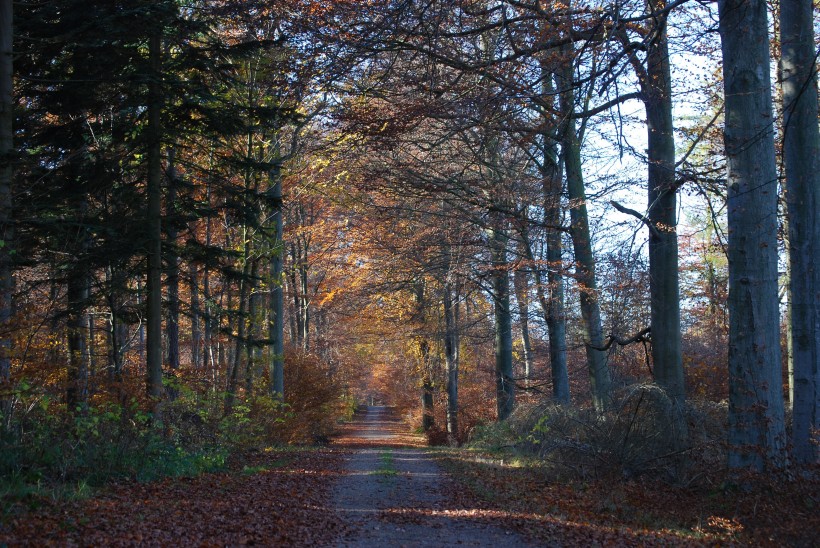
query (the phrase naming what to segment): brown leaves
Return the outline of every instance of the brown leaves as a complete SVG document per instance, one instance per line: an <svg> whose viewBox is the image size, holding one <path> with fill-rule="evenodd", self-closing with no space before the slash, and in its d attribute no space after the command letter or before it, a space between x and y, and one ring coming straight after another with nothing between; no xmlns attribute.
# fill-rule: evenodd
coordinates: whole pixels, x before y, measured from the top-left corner
<svg viewBox="0 0 820 548"><path fill-rule="evenodd" d="M286 452L289 462L282 465L283 453L277 452L249 456L234 465L232 472L206 475L187 479L168 479L147 484L127 482L116 485L107 491L88 500L61 504L51 504L36 513L26 513L13 520L0 530L0 544L131 546L141 544L218 546L260 544L264 545L325 544L336 536L343 525L324 505L339 455L337 450ZM242 467L246 470L262 470L252 474L241 474Z"/></svg>

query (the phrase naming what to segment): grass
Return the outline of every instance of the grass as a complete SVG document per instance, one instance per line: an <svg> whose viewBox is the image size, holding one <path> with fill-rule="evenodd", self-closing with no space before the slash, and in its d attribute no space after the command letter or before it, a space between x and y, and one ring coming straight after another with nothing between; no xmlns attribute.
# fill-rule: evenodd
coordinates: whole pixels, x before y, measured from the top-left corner
<svg viewBox="0 0 820 548"><path fill-rule="evenodd" d="M377 475L389 477L396 476L398 473L395 467L393 453L391 449L385 449L380 454L380 459L381 463L378 469L372 472L373 475Z"/></svg>

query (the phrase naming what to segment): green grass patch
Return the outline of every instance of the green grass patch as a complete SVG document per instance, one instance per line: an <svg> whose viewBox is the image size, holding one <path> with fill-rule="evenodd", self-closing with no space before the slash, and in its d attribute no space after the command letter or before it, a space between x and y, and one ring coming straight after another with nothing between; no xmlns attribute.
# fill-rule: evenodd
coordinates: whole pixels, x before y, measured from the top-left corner
<svg viewBox="0 0 820 548"><path fill-rule="evenodd" d="M379 468L370 474L391 477L398 474L394 464L394 459L392 450L386 449L380 453L380 463Z"/></svg>

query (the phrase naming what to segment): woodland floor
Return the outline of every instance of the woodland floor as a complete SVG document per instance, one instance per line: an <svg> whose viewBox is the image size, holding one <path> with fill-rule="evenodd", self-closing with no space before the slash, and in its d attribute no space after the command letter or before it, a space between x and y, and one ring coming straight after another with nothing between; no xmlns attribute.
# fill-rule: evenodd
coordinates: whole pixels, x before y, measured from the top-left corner
<svg viewBox="0 0 820 548"><path fill-rule="evenodd" d="M36 499L17 506L0 520L0 546L88 546L233 546L250 544L284 546L568 546L723 545L816 546L820 522L816 508L818 492L817 473L798 479L780 479L741 493L721 488L672 487L660 482L619 481L553 482L533 467L512 465L498 458L460 450L424 448L423 438L408 434L406 426L385 407L372 407L344 428L327 448L273 450L246 455L232 463L226 471L148 483L120 482L81 500Z"/></svg>

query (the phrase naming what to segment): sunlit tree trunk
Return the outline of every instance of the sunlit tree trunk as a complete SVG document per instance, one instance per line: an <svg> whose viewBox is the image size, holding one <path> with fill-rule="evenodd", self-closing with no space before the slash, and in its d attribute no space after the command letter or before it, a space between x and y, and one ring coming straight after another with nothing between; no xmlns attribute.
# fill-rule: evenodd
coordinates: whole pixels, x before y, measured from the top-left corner
<svg viewBox="0 0 820 548"><path fill-rule="evenodd" d="M524 374L525 382L529 382L533 374L532 367L532 348L529 330L529 315L530 311L529 302L529 283L527 270L518 268L513 272L513 283L519 310L519 323L521 330L522 344L524 363Z"/></svg>
<svg viewBox="0 0 820 548"><path fill-rule="evenodd" d="M14 239L12 220L12 180L13 176L12 161L14 155L13 132L14 107L13 92L13 57L12 53L13 41L13 0L0 0L0 245L0 394L11 393L6 384L10 382L11 360L11 332L9 324L12 316L13 270L12 259ZM11 398L0 395L0 426L7 428L11 418Z"/></svg>
<svg viewBox="0 0 820 548"><path fill-rule="evenodd" d="M559 80L561 92L560 96L561 112L565 120L561 140L562 155L565 168L569 201L571 226L570 230L575 254L577 283L579 288L582 319L582 334L585 347L593 401L597 411L604 411L609 405L611 379L607 364L605 352L599 350L603 345L603 339L594 260L590 233L582 168L580 142L577 134L574 118L574 76L573 63L567 59Z"/></svg>
<svg viewBox="0 0 820 548"><path fill-rule="evenodd" d="M725 123L724 138L728 169L728 185L729 335L729 468L748 468L763 470L767 463L777 466L784 464L785 436L779 337L777 230L777 203L778 187L774 145L767 7L763 0L719 0L719 30L722 44L725 94Z"/></svg>
<svg viewBox="0 0 820 548"><path fill-rule="evenodd" d="M780 64L784 111L783 147L785 159L789 238L790 280L789 288L791 356L791 401L793 422L792 433L793 458L802 464L817 461L817 448L812 439L812 431L817 428L818 410L820 406L820 369L820 269L817 250L820 245L820 222L816 219L820 211L820 131L818 127L818 105L812 0L780 0L781 59Z"/></svg>

